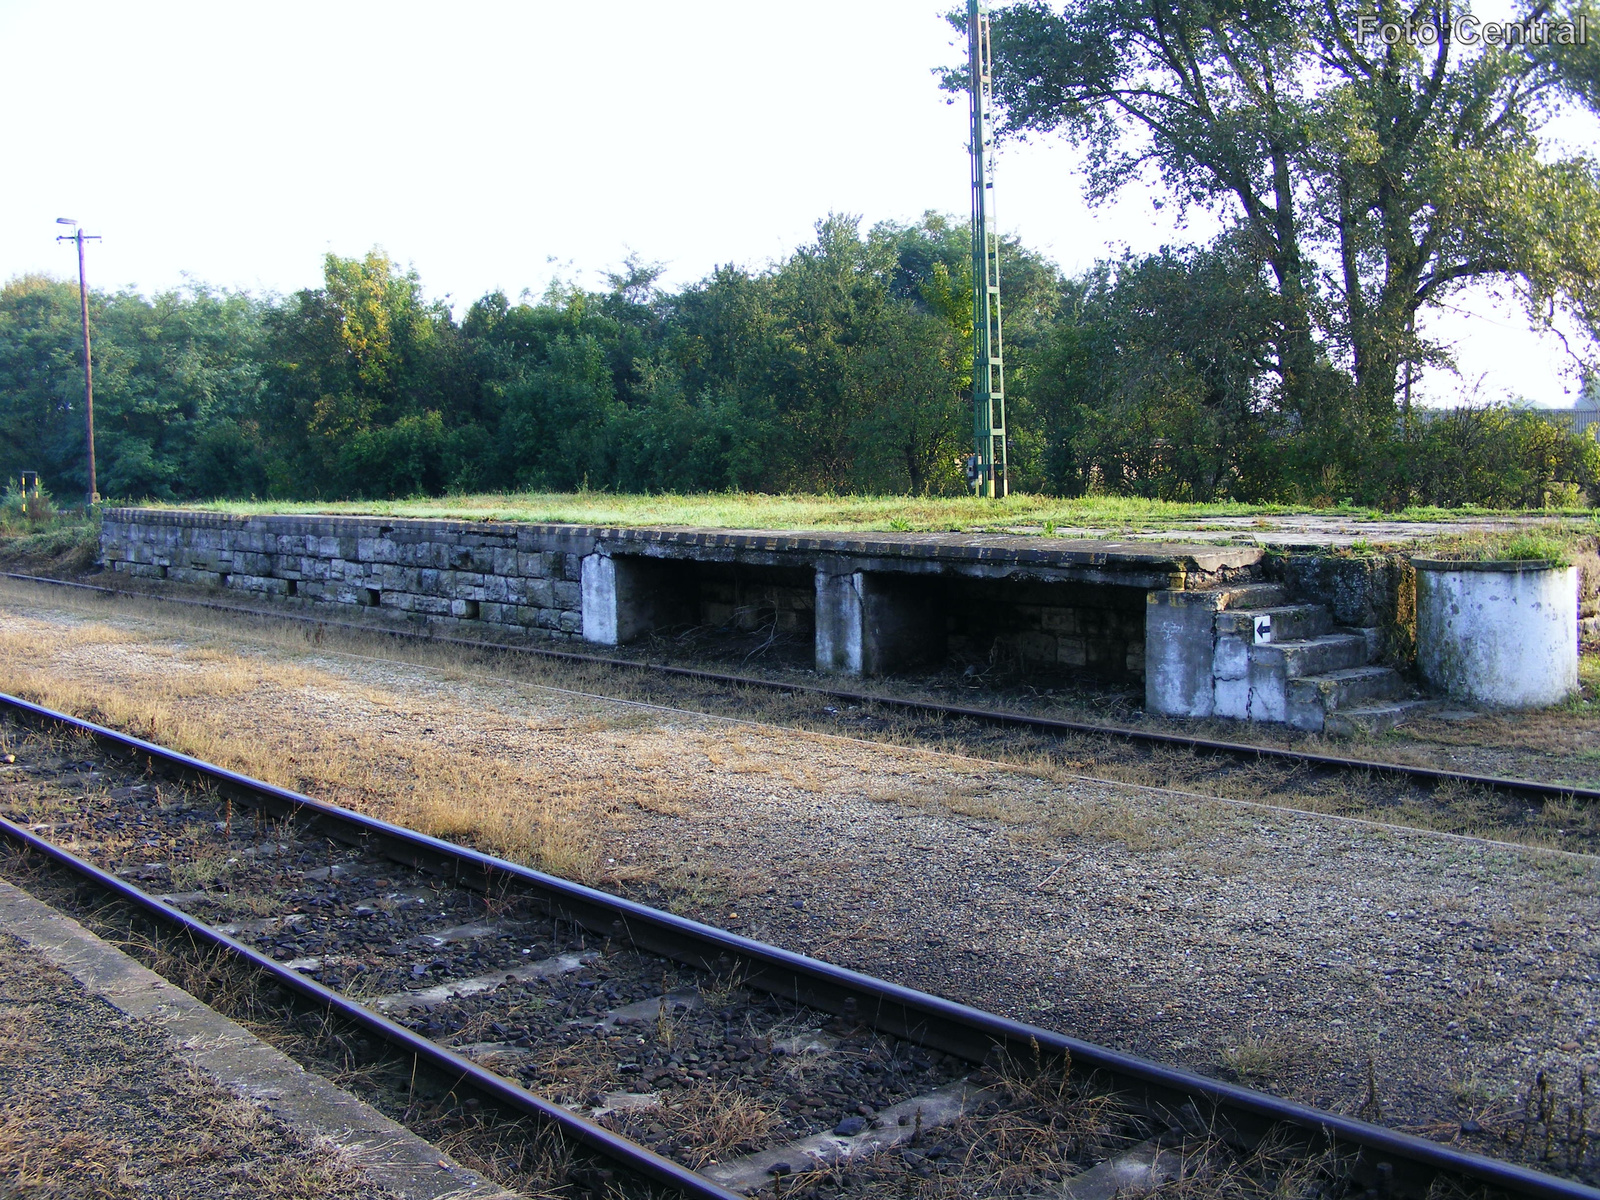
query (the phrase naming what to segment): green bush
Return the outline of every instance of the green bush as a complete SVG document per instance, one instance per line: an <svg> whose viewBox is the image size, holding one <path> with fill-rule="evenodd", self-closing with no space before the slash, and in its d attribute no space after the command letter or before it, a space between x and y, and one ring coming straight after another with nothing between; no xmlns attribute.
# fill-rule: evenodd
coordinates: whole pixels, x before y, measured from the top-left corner
<svg viewBox="0 0 1600 1200"><path fill-rule="evenodd" d="M1591 502L1600 490L1600 449L1590 432L1574 433L1531 412L1496 406L1453 410L1418 425L1410 438L1401 440L1392 471L1394 490L1411 503L1444 507L1471 505L1500 508L1572 507L1580 501L1579 491L1588 492Z"/></svg>

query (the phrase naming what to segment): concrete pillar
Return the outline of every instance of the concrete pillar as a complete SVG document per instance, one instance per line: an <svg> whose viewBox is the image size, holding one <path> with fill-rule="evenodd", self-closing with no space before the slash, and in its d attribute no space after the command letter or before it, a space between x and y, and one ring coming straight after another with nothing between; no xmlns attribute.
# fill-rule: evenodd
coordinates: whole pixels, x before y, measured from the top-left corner
<svg viewBox="0 0 1600 1200"><path fill-rule="evenodd" d="M583 557L581 565L582 636L585 640L604 645L616 645L629 642L656 626L665 597L660 586L658 564L651 560L613 556L596 553Z"/></svg>
<svg viewBox="0 0 1600 1200"><path fill-rule="evenodd" d="M858 675L862 674L861 572L833 572L819 566L815 578L815 663L817 671Z"/></svg>
<svg viewBox="0 0 1600 1200"><path fill-rule="evenodd" d="M816 573L815 663L819 671L858 675L885 675L923 661L942 659L945 647L944 618L927 579L868 571L830 570L825 564Z"/></svg>
<svg viewBox="0 0 1600 1200"><path fill-rule="evenodd" d="M1214 714L1214 651L1216 616L1223 598L1222 593L1155 590L1147 593L1145 647L1146 683L1146 710L1162 715L1200 717Z"/></svg>

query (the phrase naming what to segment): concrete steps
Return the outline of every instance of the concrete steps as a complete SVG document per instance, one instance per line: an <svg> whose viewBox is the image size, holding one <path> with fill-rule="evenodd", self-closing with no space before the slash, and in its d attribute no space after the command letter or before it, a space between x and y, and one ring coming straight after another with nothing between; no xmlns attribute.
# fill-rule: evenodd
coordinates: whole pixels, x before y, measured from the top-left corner
<svg viewBox="0 0 1600 1200"><path fill-rule="evenodd" d="M1309 731L1348 735L1359 731L1382 732L1403 721L1418 705L1406 699L1407 686L1394 669L1373 663L1382 645L1376 630L1336 630L1330 612L1321 604L1285 604L1282 589L1272 585L1247 585L1228 592L1215 616L1212 672L1214 681L1213 714L1252 721L1281 722Z"/></svg>
<svg viewBox="0 0 1600 1200"><path fill-rule="evenodd" d="M1398 673L1391 668L1372 664L1290 679L1286 691L1286 721L1296 728L1315 731L1325 729L1328 716L1336 712L1347 712L1402 698L1406 689Z"/></svg>
<svg viewBox="0 0 1600 1200"><path fill-rule="evenodd" d="M1285 604L1287 600L1287 593L1281 585L1252 583L1228 587L1218 590L1221 610L1231 610L1274 607Z"/></svg>
<svg viewBox="0 0 1600 1200"><path fill-rule="evenodd" d="M1377 734L1388 732L1410 717L1438 707L1437 702L1423 699L1406 699L1326 713L1323 732L1330 736L1350 736L1358 733Z"/></svg>
<svg viewBox="0 0 1600 1200"><path fill-rule="evenodd" d="M1332 630L1332 617L1323 605L1297 604L1238 610L1225 610L1217 615L1216 630L1219 637L1230 633L1250 641L1260 640L1257 634L1265 634L1274 642L1306 640L1324 635Z"/></svg>

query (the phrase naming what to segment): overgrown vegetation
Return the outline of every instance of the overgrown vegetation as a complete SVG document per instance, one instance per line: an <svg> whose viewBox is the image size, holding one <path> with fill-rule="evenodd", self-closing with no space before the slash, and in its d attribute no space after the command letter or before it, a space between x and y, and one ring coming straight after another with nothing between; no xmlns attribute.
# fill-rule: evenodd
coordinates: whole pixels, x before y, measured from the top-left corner
<svg viewBox="0 0 1600 1200"><path fill-rule="evenodd" d="M970 431L966 229L932 214L913 225L821 221L815 241L764 271L728 267L675 294L657 287L657 268L633 261L601 291L556 284L534 303L488 294L459 318L378 250L361 259L326 258L324 286L277 299L193 289L146 298L130 293L92 296L100 489L120 499L388 499L478 492L729 493L962 497ZM1335 439L1311 440L1272 385L1271 305L1251 291L1252 267L1237 247L1165 252L1071 278L1013 241L1006 245L1008 384L1014 490L1042 495L1171 502L1332 506L1575 506L1600 490L1600 447L1528 413L1499 408L1461 410L1433 421L1402 422L1394 408ZM30 276L0 288L0 479L36 469L61 496L86 490L74 286Z"/></svg>
<svg viewBox="0 0 1600 1200"><path fill-rule="evenodd" d="M193 507L233 513L327 513L472 520L502 520L609 525L687 525L722 528L910 531L1011 531L1055 537L1096 536L1108 532L1196 529L1216 533L1233 531L1244 537L1272 525L1267 518L1305 511L1304 506L1242 504L1237 502L1185 503L1126 496L1056 497L1018 492L999 502L963 497L856 496L737 493L631 495L589 491L577 493L525 493L461 495L401 500L333 501L206 501ZM1328 512L1342 519L1431 521L1493 516L1499 510L1416 508L1388 514L1372 508L1342 505ZM1596 525L1586 512L1551 512L1539 518L1540 524L1594 534Z"/></svg>
<svg viewBox="0 0 1600 1200"><path fill-rule="evenodd" d="M1406 502L1544 504L1555 484L1586 486L1596 470L1594 451L1505 412L1470 412L1439 424L1402 421L1398 405L1417 366L1450 362L1450 347L1419 333L1418 318L1475 285L1515 295L1532 324L1551 329L1559 313L1593 336L1600 284L1600 167L1542 134L1552 117L1596 112L1597 57L1571 22L1595 19L1590 1L1512 6L1518 20L1550 23L1551 36L1488 46L1450 33L1473 6L1462 0L1428 0L1405 13L1402 37L1396 11L1348 0L1279 0L1225 7L1198 0L1020 0L993 13L994 84L1002 135L1059 135L1081 149L1090 201L1102 201L1132 184L1161 204L1208 211L1224 228L1213 244L1106 267L1087 281L1074 320L1060 325L1053 346L1058 367L1037 377L1056 396L1038 412L1066 423L1052 438L1058 487L1093 483L1171 495L1353 497L1396 507ZM946 72L946 87L959 93L967 84L965 66Z"/></svg>
<svg viewBox="0 0 1600 1200"><path fill-rule="evenodd" d="M16 479L11 479L0 494L0 568L25 567L30 570L77 573L87 570L98 559L100 522L98 511L59 509L46 489L34 497L25 497Z"/></svg>
<svg viewBox="0 0 1600 1200"><path fill-rule="evenodd" d="M1426 557L1479 562L1546 562L1559 567L1570 566L1577 555L1594 553L1596 548L1594 537L1553 529L1539 529L1514 532L1478 532L1438 538L1424 549Z"/></svg>

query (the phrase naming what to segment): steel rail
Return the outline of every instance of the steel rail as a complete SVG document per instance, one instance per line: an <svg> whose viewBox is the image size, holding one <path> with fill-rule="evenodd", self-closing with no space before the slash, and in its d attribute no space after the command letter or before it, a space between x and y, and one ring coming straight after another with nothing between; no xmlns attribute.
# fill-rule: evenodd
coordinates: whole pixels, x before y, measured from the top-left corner
<svg viewBox="0 0 1600 1200"><path fill-rule="evenodd" d="M1541 798L1600 801L1600 788L1483 774L1244 743L1102 723L1075 721L1004 709L991 709L713 671L616 657L456 637L424 631L346 621L96 585L12 572L0 572L0 578L52 585L121 597L148 599L192 607L451 646L647 672L709 683L752 688L882 707L934 717L968 719L989 724L1027 728L1049 733L1076 733L1118 738L1135 743L1174 747L1240 758L1396 776L1421 782L1463 784L1505 793Z"/></svg>
<svg viewBox="0 0 1600 1200"><path fill-rule="evenodd" d="M228 953L322 1008L344 1018L456 1081L452 1090L464 1086L497 1103L550 1125L608 1158L689 1196L711 1200L748 1200L685 1167L568 1110L547 1101L446 1048L370 1010L88 862L1 816L0 835L41 855L165 923L180 928L196 941Z"/></svg>
<svg viewBox="0 0 1600 1200"><path fill-rule="evenodd" d="M1170 1067L781 949L327 803L0 692L0 705L35 722L61 724L174 773L195 777L224 792L322 827L326 835L379 852L402 863L482 888L513 886L587 928L706 970L739 970L746 984L822 1010L857 1017L884 1031L981 1063L998 1051L1024 1062L1041 1053L1059 1056L1078 1072L1103 1080L1145 1112L1168 1116L1187 1113L1235 1140L1252 1143L1276 1127L1289 1126L1313 1147L1345 1153L1353 1176L1364 1183L1422 1197L1438 1174L1462 1177L1524 1197L1546 1200L1600 1200L1600 1189ZM312 981L295 979L296 988L355 1012L372 1029L391 1025ZM597 1146L609 1145L614 1136L562 1110L559 1119ZM437 1046L429 1054L450 1070L482 1070ZM215 935L284 978L287 969L220 935ZM121 894L132 886L108 876ZM58 862L73 857L51 848ZM496 1087L527 1095L503 1081Z"/></svg>

